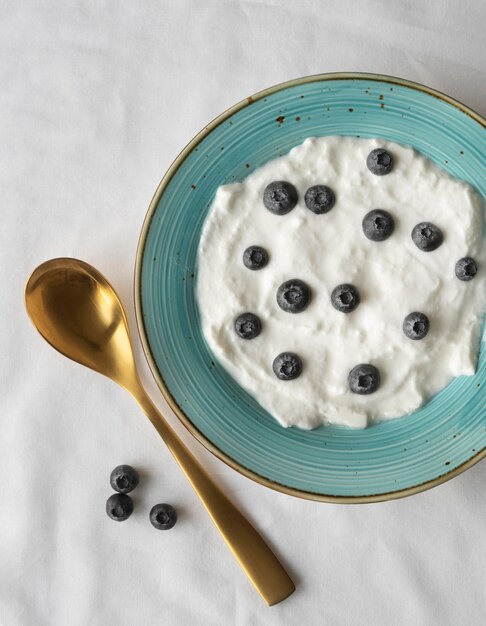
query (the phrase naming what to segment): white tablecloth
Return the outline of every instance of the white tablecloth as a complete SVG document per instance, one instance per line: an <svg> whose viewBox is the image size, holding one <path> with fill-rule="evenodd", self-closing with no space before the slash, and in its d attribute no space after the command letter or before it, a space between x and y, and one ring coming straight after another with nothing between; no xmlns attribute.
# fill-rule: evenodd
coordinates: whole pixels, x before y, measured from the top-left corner
<svg viewBox="0 0 486 626"><path fill-rule="evenodd" d="M331 71L368 71L402 76L438 88L485 114L485 5L483 1L281 1L23 1L0 0L0 114L1 280L0 541L0 622L1 626L184 625L483 625L486 613L486 462L447 484L411 498L382 504L349 506L314 503L279 494L245 479L214 458L189 436L165 406L139 350L139 361L145 383L177 431L274 547L298 584L296 593L280 605L268 608L249 584L166 449L130 397L111 382L61 357L44 343L29 322L23 306L23 286L31 270L41 261L64 254L89 260L111 279L127 306L134 327L132 283L137 239L148 203L164 171L190 138L222 110L260 89L296 76ZM143 480L134 494L135 512L126 523L114 523L104 514L111 468L126 462L139 468ZM157 502L171 502L179 511L179 524L170 532L154 531L148 520L148 509Z"/></svg>

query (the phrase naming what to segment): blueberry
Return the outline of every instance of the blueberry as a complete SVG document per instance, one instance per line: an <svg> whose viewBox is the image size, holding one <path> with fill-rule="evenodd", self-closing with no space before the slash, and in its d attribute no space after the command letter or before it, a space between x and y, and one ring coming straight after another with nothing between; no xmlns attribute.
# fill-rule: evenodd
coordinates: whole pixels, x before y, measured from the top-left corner
<svg viewBox="0 0 486 626"><path fill-rule="evenodd" d="M120 493L115 493L109 497L106 503L106 513L112 520L119 521L123 521L129 518L133 511L133 502L130 496Z"/></svg>
<svg viewBox="0 0 486 626"><path fill-rule="evenodd" d="M124 494L131 492L139 484L139 476L136 470L132 467L128 465L119 465L112 470L110 477L110 483L113 489L118 492Z"/></svg>
<svg viewBox="0 0 486 626"><path fill-rule="evenodd" d="M360 302L360 294L356 287L351 284L341 284L334 288L331 294L331 302L334 308L343 313L349 313L356 309Z"/></svg>
<svg viewBox="0 0 486 626"><path fill-rule="evenodd" d="M306 191L304 199L307 207L309 209L316 214L322 214L327 212L332 209L335 203L335 195L332 189L324 185L317 185L311 187Z"/></svg>
<svg viewBox="0 0 486 626"><path fill-rule="evenodd" d="M387 174L392 171L394 163L393 156L386 150L382 148L378 148L371 151L368 156L366 163L369 170L374 174L379 176Z"/></svg>
<svg viewBox="0 0 486 626"><path fill-rule="evenodd" d="M265 207L274 214L280 215L284 215L291 211L296 206L298 199L297 189L291 183L284 181L274 181L265 188L263 196L263 202Z"/></svg>
<svg viewBox="0 0 486 626"><path fill-rule="evenodd" d="M469 281L473 279L477 272L477 263L473 258L469 257L465 257L456 262L455 269L455 274L458 279L462 281Z"/></svg>
<svg viewBox="0 0 486 626"><path fill-rule="evenodd" d="M267 265L269 260L269 256L266 250L259 246L250 246L244 251L243 258L243 262L246 267L251 270L257 270L261 269Z"/></svg>
<svg viewBox="0 0 486 626"><path fill-rule="evenodd" d="M150 512L149 517L151 523L156 529L165 530L171 529L176 524L177 518L177 513L174 507L169 504L161 503L153 506Z"/></svg>
<svg viewBox="0 0 486 626"><path fill-rule="evenodd" d="M302 362L300 358L297 354L290 352L285 352L278 355L274 360L272 366L274 372L278 379L286 381L292 380L300 376L302 369Z"/></svg>
<svg viewBox="0 0 486 626"><path fill-rule="evenodd" d="M306 309L311 300L312 296L311 290L307 284L301 280L297 279L292 279L285 282L278 288L276 297L278 305L283 311L291 313L299 313Z"/></svg>
<svg viewBox="0 0 486 626"><path fill-rule="evenodd" d="M416 225L413 229L411 235L413 241L418 248L423 251L432 251L438 248L443 243L443 234L440 228L429 222L423 222Z"/></svg>
<svg viewBox="0 0 486 626"><path fill-rule="evenodd" d="M365 395L373 393L379 388L380 382L380 372L375 366L368 364L361 364L356 366L349 372L348 379L349 386L351 391L356 394Z"/></svg>
<svg viewBox="0 0 486 626"><path fill-rule="evenodd" d="M407 337L413 340L419 340L425 337L429 331L430 325L428 317L422 313L418 312L412 312L406 316L403 322L403 331Z"/></svg>
<svg viewBox="0 0 486 626"><path fill-rule="evenodd" d="M250 340L256 337L260 334L261 330L261 322L259 318L254 313L246 312L239 315L236 319L234 323L234 327L236 332L241 338Z"/></svg>
<svg viewBox="0 0 486 626"><path fill-rule="evenodd" d="M393 217L387 211L380 209L375 209L366 214L362 222L363 232L367 238L373 241L382 241L390 237L393 232L395 226Z"/></svg>

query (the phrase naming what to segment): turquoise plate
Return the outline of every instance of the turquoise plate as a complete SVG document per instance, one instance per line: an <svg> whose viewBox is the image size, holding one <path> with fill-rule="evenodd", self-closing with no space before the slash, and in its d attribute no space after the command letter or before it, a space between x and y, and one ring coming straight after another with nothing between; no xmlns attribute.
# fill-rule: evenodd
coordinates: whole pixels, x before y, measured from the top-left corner
<svg viewBox="0 0 486 626"><path fill-rule="evenodd" d="M277 156L282 155L309 136L338 135L377 137L413 146L455 176L472 184L482 195L486 196L484 169L486 158L486 122L479 115L447 96L423 86L392 77L361 74L327 74L302 78L272 87L242 101L212 121L182 151L163 178L152 201L142 230L137 257L135 295L139 330L149 363L163 394L182 422L207 448L238 471L263 484L292 495L333 502L365 502L391 499L421 491L455 476L486 455L486 356L484 329L477 375L457 378L422 408L410 415L357 430L328 425L312 431L283 428L233 380L213 356L202 335L195 295L196 257L202 225L218 185L244 179L250 172Z"/></svg>

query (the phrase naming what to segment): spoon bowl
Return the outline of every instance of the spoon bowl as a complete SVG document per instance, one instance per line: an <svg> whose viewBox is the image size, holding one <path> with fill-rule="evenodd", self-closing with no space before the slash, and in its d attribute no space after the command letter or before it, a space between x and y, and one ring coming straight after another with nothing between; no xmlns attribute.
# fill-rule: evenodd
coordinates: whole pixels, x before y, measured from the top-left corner
<svg viewBox="0 0 486 626"><path fill-rule="evenodd" d="M216 526L256 589L269 605L276 604L290 595L295 589L293 582L275 555L255 529L222 492L207 472L194 457L165 420L142 387L136 368L125 311L114 289L102 274L83 261L67 258L59 258L47 261L34 270L26 285L25 302L28 314L40 333L50 345L67 357L108 377L125 388L133 395L168 447L206 508Z"/></svg>
<svg viewBox="0 0 486 626"><path fill-rule="evenodd" d="M27 310L37 329L50 345L67 357L100 373L105 375L129 390L133 390L132 383L135 377L138 383L126 316L122 305L115 291L101 273L83 261L67 258L51 259L42 264L33 272L26 285L25 296Z"/></svg>

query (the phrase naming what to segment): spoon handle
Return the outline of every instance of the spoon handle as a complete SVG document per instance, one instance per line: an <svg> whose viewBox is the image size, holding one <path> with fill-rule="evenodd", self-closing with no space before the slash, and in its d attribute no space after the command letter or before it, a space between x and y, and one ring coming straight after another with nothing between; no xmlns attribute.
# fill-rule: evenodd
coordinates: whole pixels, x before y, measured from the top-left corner
<svg viewBox="0 0 486 626"><path fill-rule="evenodd" d="M295 585L275 555L260 535L250 523L222 492L205 470L186 447L162 416L142 387L139 393L134 394L138 402L164 441L187 477L223 537L251 581L264 600L271 606L285 599L295 590Z"/></svg>

